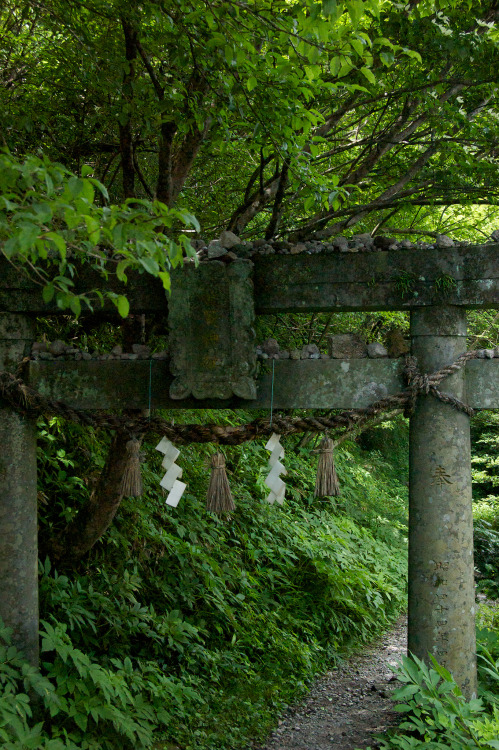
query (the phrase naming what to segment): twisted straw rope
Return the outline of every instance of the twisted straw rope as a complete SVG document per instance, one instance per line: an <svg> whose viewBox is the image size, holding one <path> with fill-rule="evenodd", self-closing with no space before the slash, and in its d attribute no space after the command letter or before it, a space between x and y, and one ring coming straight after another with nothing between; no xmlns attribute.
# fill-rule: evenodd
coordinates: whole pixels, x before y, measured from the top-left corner
<svg viewBox="0 0 499 750"><path fill-rule="evenodd" d="M439 400L471 416L475 413L467 404L437 388L441 381L461 369L467 361L477 357L477 350L463 353L451 364L429 375L421 374L415 357L407 357L404 370L407 387L394 395L381 399L362 409L348 410L326 417L297 417L289 418L274 414L271 422L266 418L259 418L239 426L208 424L203 425L195 424L173 425L162 417L122 416L106 412L91 412L72 408L63 402L43 397L40 393L26 384L20 377L26 360L21 363L16 373L0 372L0 396L17 411L28 416L56 416L87 426L111 430L121 429L129 433L131 437L140 434L160 434L177 444L202 443L213 443L225 445L237 445L262 437L267 437L275 432L285 436L306 432L320 433L328 431L345 431L363 426L382 412L397 409L404 409L407 415L412 413L418 396L422 394L431 394Z"/></svg>

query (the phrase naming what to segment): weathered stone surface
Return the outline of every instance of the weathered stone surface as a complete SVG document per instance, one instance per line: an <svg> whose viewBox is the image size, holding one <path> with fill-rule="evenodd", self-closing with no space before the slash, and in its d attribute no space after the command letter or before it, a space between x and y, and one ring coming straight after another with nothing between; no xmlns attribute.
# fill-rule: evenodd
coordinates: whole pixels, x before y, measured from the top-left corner
<svg viewBox="0 0 499 750"><path fill-rule="evenodd" d="M6 626L13 629L13 642L33 666L38 667L38 637L37 514L36 449L36 429L35 422L20 415L0 400L0 521L0 615ZM21 359L29 354L34 336L32 322L22 316L0 312L0 370L14 370Z"/></svg>
<svg viewBox="0 0 499 750"><path fill-rule="evenodd" d="M152 408L178 409L219 407L270 408L271 372L262 372L257 379L257 401L245 401L235 398L221 404L213 400L197 401L190 397L185 401L172 400L169 395L169 387L173 380L169 370L168 362L159 360L153 355L152 363L143 360L83 361L30 361L29 383L48 397L65 401L72 406L84 409L97 409L148 408L149 396L149 375L151 374L151 390ZM318 362L310 359L298 361L301 353L295 349L296 359L280 359L275 361L275 385L280 395L279 408L351 408L369 405L374 398L392 394L403 389L403 361L385 358L340 360L332 359L324 353ZM499 409L499 358L469 361L465 366L466 402L474 409ZM383 388L377 392L373 384L377 381ZM441 388L446 389L444 380Z"/></svg>
<svg viewBox="0 0 499 750"><path fill-rule="evenodd" d="M409 342L405 340L402 330L397 328L392 328L387 332L386 339L386 344L388 356L393 357L399 357L407 355L410 350Z"/></svg>
<svg viewBox="0 0 499 750"><path fill-rule="evenodd" d="M409 627L408 650L428 662L430 653L450 671L468 699L476 693L475 616L471 466L469 416L429 395L419 397L410 423L410 500L409 523ZM411 316L412 349L423 372L430 373L454 361L466 348L466 312L458 308L442 307L413 312ZM444 390L460 399L466 398L464 374L462 370L445 380Z"/></svg>
<svg viewBox="0 0 499 750"><path fill-rule="evenodd" d="M498 245L444 248L438 251L430 250L381 252L345 254L260 257L255 262L255 305L257 314L301 311L330 312L339 311L412 309L441 303L477 308L484 307L499 308L499 265L497 261ZM447 275L454 282L447 287L444 299L438 280Z"/></svg>
<svg viewBox="0 0 499 750"><path fill-rule="evenodd" d="M367 347L364 341L356 334L338 334L330 336L328 340L330 356L336 359L362 358L367 356Z"/></svg>
<svg viewBox="0 0 499 750"><path fill-rule="evenodd" d="M387 250L394 245L395 241L394 238L389 237L380 235L373 237L373 242L374 246L380 250Z"/></svg>
<svg viewBox="0 0 499 750"><path fill-rule="evenodd" d="M169 308L171 371L175 378L170 388L170 396L174 399L183 399L191 394L198 399L216 398L226 400L234 394L246 399L256 398L254 379L256 364L253 324L254 320L253 289L251 280L252 262L245 260L238 260L226 265L217 261L202 264L197 268L188 267L180 268L174 273Z"/></svg>
<svg viewBox="0 0 499 750"><path fill-rule="evenodd" d="M132 344L132 352L139 355L144 355L147 357L149 357L151 353L151 350L149 346L142 344Z"/></svg>
<svg viewBox="0 0 499 750"><path fill-rule="evenodd" d="M241 242L240 238L232 232L228 230L226 230L221 233L219 240L220 246L225 249L229 250L236 245L240 244Z"/></svg>
<svg viewBox="0 0 499 750"><path fill-rule="evenodd" d="M387 349L379 342L372 342L367 345L367 353L368 357L373 358L387 357L388 353Z"/></svg>
<svg viewBox="0 0 499 750"><path fill-rule="evenodd" d="M447 248L454 247L454 243L455 244L453 239L443 234L437 234L436 239L436 243L437 247L442 248Z"/></svg>
<svg viewBox="0 0 499 750"><path fill-rule="evenodd" d="M211 241L208 247L207 254L209 259L215 259L223 256L227 254L227 249L221 246L221 244L217 241Z"/></svg>
<svg viewBox="0 0 499 750"><path fill-rule="evenodd" d="M339 236L334 238L332 243L334 247L338 250L342 252L347 252L348 250L348 241L345 237L341 236Z"/></svg>
<svg viewBox="0 0 499 750"><path fill-rule="evenodd" d="M262 353L266 353L270 358L276 358L279 356L280 348L277 340L273 338L268 338L261 346Z"/></svg>
<svg viewBox="0 0 499 750"><path fill-rule="evenodd" d="M374 240L370 233L363 233L357 234L352 236L352 240L356 241L356 242L365 246L366 247L372 247L374 244Z"/></svg>
<svg viewBox="0 0 499 750"><path fill-rule="evenodd" d="M67 346L62 340L56 340L49 344L48 351L55 356L59 356L65 353Z"/></svg>
<svg viewBox="0 0 499 750"><path fill-rule="evenodd" d="M314 355L320 355L319 349L318 348L316 344L310 343L312 344L307 344L302 347L302 358L312 357Z"/></svg>
<svg viewBox="0 0 499 750"><path fill-rule="evenodd" d="M462 246L432 250L419 243L417 253L399 249L395 251L348 254L339 253L312 255L305 253L294 256L289 255L253 256L256 313L353 311L358 310L407 310L443 303L472 308L499 308L499 282L498 245ZM63 314L54 303L44 304L38 286L19 274L0 258L0 311L10 310L38 314ZM106 283L108 290L128 296L132 313L166 312L168 301L161 282L149 276L130 272L128 285L124 286L111 274ZM75 281L75 292L79 292L100 286L103 279L89 268L79 269ZM447 287L444 300L437 280L446 275L455 282ZM105 302L104 309L115 313L116 309L111 302Z"/></svg>

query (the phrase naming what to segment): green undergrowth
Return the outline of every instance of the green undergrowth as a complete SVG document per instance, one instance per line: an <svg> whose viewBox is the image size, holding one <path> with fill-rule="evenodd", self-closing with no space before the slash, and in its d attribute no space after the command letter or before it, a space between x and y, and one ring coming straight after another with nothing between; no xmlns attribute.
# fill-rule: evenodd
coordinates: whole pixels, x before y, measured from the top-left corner
<svg viewBox="0 0 499 750"><path fill-rule="evenodd" d="M228 474L237 507L231 518L219 519L204 508L212 447L185 446L178 461L188 488L178 508L167 507L158 483L162 475L161 456L151 444L144 448L143 472L146 488L144 497L124 500L111 527L77 569L54 568L48 557L41 562L42 679L22 666L14 649L5 646L0 663L0 680L4 687L0 703L0 739L5 750L27 748L171 748L215 750L243 747L269 730L280 710L306 690L313 677L386 628L406 602L406 467L393 461L397 445L402 457L407 428L401 420L376 429L379 446L366 451L354 443L344 443L335 455L343 497L317 500L313 498L317 457L313 444L295 453L296 438L286 440L287 493L284 506L271 506L265 501L268 452L257 442L226 450ZM85 500L104 457L105 444L93 433L55 421L39 424L41 541L63 528ZM186 421L220 421L220 412L193 412L180 415ZM30 690L41 695L42 708L30 719ZM247 413L224 413L225 422L247 420Z"/></svg>
<svg viewBox="0 0 499 750"><path fill-rule="evenodd" d="M474 506L473 510L474 526L475 565L477 570L479 589L491 598L499 599L499 506L498 502L499 488L499 414L492 412L482 412L474 418L472 425L472 434L474 438L474 447L472 463Z"/></svg>
<svg viewBox="0 0 499 750"><path fill-rule="evenodd" d="M377 747L386 750L499 750L499 643L497 609L488 608L489 612L483 617L479 614L480 625L486 620L487 627L481 627L477 629L478 696L467 701L450 673L432 657L430 667L415 657L404 657L396 675L403 686L394 691L395 708L401 715L400 725L391 735L380 737Z"/></svg>

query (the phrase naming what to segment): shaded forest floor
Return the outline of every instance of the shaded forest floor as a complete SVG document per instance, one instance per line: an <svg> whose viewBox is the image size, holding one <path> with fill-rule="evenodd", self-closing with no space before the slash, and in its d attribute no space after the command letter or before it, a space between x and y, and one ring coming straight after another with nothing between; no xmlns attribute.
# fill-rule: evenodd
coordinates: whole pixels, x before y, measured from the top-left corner
<svg viewBox="0 0 499 750"><path fill-rule="evenodd" d="M407 621L404 615L397 622L394 628L360 654L353 656L338 668L328 672L317 681L306 698L288 709L264 746L258 746L258 750L353 750L357 748L376 747L375 735L382 733L391 725L396 724L401 715L395 713L389 697L395 686L393 669L407 649Z"/></svg>

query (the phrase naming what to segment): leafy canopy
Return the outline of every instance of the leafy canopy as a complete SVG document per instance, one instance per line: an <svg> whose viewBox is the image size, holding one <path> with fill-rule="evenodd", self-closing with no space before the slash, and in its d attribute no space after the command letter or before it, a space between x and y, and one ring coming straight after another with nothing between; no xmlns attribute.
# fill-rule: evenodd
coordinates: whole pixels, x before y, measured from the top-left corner
<svg viewBox="0 0 499 750"><path fill-rule="evenodd" d="M82 262L87 262L106 281L113 272L120 281L126 281L126 271L134 268L160 278L166 290L170 288L169 270L182 260L183 253L193 255L189 240L182 233L176 243L163 233L176 221L197 228L197 220L185 211L169 209L159 201L127 200L121 205L96 205L96 195L108 201L108 192L103 184L89 175L91 168L83 167L81 177L72 174L61 165L44 158L30 156L21 162L5 151L0 157L0 242L3 256L21 272L31 272L31 277L43 286L43 298L47 303L55 299L58 308L69 309L76 315L80 315L82 302L91 307L96 297L102 303L105 297L110 298L122 316L127 317L129 305L125 296L101 287L78 294L74 291L75 275Z"/></svg>

